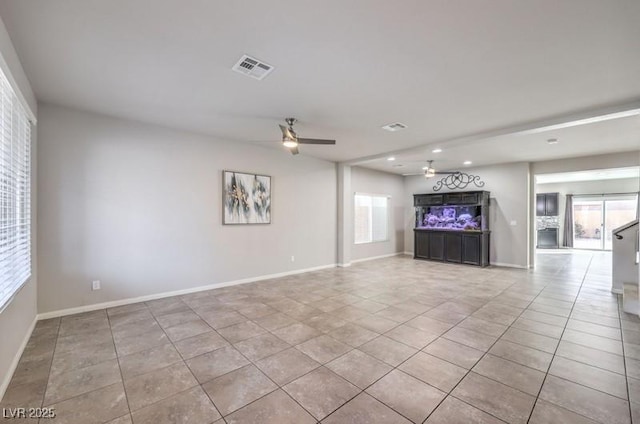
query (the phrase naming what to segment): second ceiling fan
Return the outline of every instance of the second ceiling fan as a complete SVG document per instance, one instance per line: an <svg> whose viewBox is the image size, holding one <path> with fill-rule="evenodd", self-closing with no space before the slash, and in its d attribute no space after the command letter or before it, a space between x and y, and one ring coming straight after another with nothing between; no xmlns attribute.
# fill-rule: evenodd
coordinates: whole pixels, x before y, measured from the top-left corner
<svg viewBox="0 0 640 424"><path fill-rule="evenodd" d="M432 166L433 160L427 160L427 166L423 167L423 173L407 174L402 174L406 176L415 175L424 175L425 178L432 178L438 175L443 175L460 174L462 171L438 171Z"/></svg>
<svg viewBox="0 0 640 424"><path fill-rule="evenodd" d="M294 118L286 118L285 121L288 126L279 125L282 133L282 144L290 150L293 155L299 154L298 148L299 144L320 145L335 145L337 140L323 139L315 139L298 137L297 133L293 129L293 125L298 121Z"/></svg>

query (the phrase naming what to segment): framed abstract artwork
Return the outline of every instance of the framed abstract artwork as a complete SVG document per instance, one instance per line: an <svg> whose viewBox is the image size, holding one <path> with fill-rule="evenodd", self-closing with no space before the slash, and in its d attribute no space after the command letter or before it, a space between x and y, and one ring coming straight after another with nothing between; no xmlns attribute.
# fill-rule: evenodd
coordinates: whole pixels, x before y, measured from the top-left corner
<svg viewBox="0 0 640 424"><path fill-rule="evenodd" d="M249 224L271 224L271 177L262 175L225 170L223 173L223 225Z"/></svg>

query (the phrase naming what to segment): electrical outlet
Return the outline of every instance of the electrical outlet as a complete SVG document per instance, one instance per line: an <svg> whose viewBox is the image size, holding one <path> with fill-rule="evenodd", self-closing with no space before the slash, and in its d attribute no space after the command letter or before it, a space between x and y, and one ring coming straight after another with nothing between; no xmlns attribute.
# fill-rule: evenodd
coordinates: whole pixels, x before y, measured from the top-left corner
<svg viewBox="0 0 640 424"><path fill-rule="evenodd" d="M292 255L291 258L291 262L295 262L295 256Z"/></svg>
<svg viewBox="0 0 640 424"><path fill-rule="evenodd" d="M92 283L92 289L93 291L102 289L101 288L101 284L100 280L94 280Z"/></svg>

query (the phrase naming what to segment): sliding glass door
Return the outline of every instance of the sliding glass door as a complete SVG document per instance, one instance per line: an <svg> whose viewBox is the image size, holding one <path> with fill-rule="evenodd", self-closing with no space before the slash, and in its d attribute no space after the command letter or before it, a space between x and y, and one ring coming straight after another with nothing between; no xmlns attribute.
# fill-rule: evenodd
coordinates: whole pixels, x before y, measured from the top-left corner
<svg viewBox="0 0 640 424"><path fill-rule="evenodd" d="M586 197L574 197L573 205L574 239L573 248L582 249L612 250L612 230L636 219L637 200L635 195L612 195L610 196Z"/></svg>

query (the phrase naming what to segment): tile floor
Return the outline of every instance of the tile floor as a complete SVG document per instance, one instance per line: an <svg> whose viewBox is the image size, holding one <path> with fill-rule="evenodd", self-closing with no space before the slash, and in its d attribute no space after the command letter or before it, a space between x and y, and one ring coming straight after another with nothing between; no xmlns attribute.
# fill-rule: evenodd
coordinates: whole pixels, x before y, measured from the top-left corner
<svg viewBox="0 0 640 424"><path fill-rule="evenodd" d="M40 419L41 423L279 423L475 423L630 423L632 415L640 424L640 319L620 312L616 297L610 294L610 255L605 253L539 254L536 272L502 268L482 269L420 261L399 257L362 263L346 269L332 269L38 322L2 403L2 407L55 407L56 419Z"/></svg>

